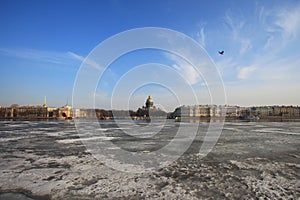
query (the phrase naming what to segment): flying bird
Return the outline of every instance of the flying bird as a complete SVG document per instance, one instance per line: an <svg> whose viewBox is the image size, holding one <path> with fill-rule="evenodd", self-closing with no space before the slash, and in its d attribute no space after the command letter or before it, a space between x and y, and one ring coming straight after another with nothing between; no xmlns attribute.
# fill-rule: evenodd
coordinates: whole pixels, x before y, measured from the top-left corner
<svg viewBox="0 0 300 200"><path fill-rule="evenodd" d="M219 54L222 55L224 54L224 51L218 51Z"/></svg>

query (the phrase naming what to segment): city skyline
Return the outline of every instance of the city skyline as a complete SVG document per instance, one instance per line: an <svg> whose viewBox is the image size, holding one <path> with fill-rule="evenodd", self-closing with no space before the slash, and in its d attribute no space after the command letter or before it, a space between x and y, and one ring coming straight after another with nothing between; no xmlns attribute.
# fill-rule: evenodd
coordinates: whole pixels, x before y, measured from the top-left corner
<svg viewBox="0 0 300 200"><path fill-rule="evenodd" d="M68 98L71 105L71 100L74 82L81 63L95 46L106 39L120 32L135 28L148 27L161 27L175 30L184 33L202 45L216 65L223 79L227 98L227 104L245 106L268 105L299 105L300 99L300 94L296 91L300 90L299 70L300 59L298 55L300 38L300 3L296 1L274 1L254 2L224 1L220 2L202 1L153 1L149 2L131 1L90 1L86 2L54 1L1 1L0 24L2 28L0 39L1 92L0 105L9 106L14 103L22 105L37 105L42 103L45 95L50 106L58 107L63 106ZM100 83L106 86L95 92L97 107L110 108L110 95L114 89L114 84L125 73L139 65L151 62L161 63L172 67L186 79L194 89L200 104L210 104L209 95L201 77L186 63L174 56L166 53L152 50L147 50L128 54L122 57L112 64L109 72ZM156 103L167 110L173 109L180 105L172 93L156 85L139 87L130 99L118 99L116 109L131 109L138 108L149 94L154 97ZM180 100L182 105L198 104L188 98ZM82 107L92 107L83 101ZM224 50L224 55L218 54L220 50Z"/></svg>
<svg viewBox="0 0 300 200"><path fill-rule="evenodd" d="M297 120L300 116L300 106L267 106L245 107L241 107L237 105L185 105L176 107L172 112L167 112L156 107L152 98L149 95L144 105L135 110L115 110L117 109L108 110L97 108L93 109L77 108L73 108L67 105L59 108L51 107L47 106L46 97L45 97L43 105L35 106L20 106L15 104L10 107L0 107L0 119L51 119L55 120L78 119L95 119L104 120L121 119L144 120L151 120L151 118L160 118L173 119L177 122L187 119L190 120L210 120L211 118L220 120L225 118L228 120L263 120L270 121Z"/></svg>
<svg viewBox="0 0 300 200"><path fill-rule="evenodd" d="M265 107L299 107L300 105L281 105L275 104L271 105L251 105L247 106L235 104L223 104L225 105L217 104L193 104L187 105L183 104L185 105L179 105L175 106L172 110L166 110L167 112L171 112L175 110L180 107L185 107L204 106L220 106L242 108L246 108ZM38 104L33 104L21 105L14 103L12 103L8 106L4 106L0 105L0 109L2 106L3 108L20 107L41 107L58 108L62 108L67 106L73 109L68 102L68 99L67 99L65 104L58 106L53 106L52 107L51 102L49 106L47 100L46 95L43 100L43 102L41 102ZM131 110L136 110L144 106L144 104L146 105L147 98L145 97L144 100L138 107L129 110ZM106 108L96 107L92 108L84 107L73 108L75 109L104 109ZM155 107L158 105L154 103L156 101L153 101L153 106ZM127 110L129 109L111 109L114 110ZM149 98L150 97L152 98L150 94L148 97ZM162 108L158 107L156 108L160 109Z"/></svg>

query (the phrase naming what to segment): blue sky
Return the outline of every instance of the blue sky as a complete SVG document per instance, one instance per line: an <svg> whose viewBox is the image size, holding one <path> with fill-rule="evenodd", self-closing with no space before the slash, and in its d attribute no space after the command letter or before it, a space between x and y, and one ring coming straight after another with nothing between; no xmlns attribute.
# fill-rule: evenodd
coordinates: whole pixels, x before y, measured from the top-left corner
<svg viewBox="0 0 300 200"><path fill-rule="evenodd" d="M161 27L175 30L183 33L192 38L201 44L215 63L221 75L224 82L228 104L249 105L300 105L300 55L300 1L203 1L195 0L179 1L173 0L135 1L131 0L125 1L112 0L94 1L30 1L13 0L7 1L1 0L0 5L0 70L1 74L0 85L0 105L8 106L14 103L22 105L33 105L42 104L44 96L47 96L47 102L49 106L63 106L69 97L69 104L72 97L73 84L82 61L99 43L116 34L133 28L152 27ZM100 86L104 91L97 91L97 107L108 107L109 94L113 89L112 84L134 66L149 62L155 62L173 66L181 65L179 72L192 84L199 98L199 103L203 104L210 103L207 91L201 87L201 79L184 63L177 58L164 52L152 51L143 51L130 54L121 58L112 64L110 72L107 76L107 86ZM154 97L155 102L168 110L175 108L180 102L170 99L172 95L163 88L147 86L136 91L130 102L130 108L134 109L141 106L149 93ZM187 98L182 100L181 104L191 104L195 103ZM225 50L224 56L218 54L217 50ZM124 107L120 101L117 107ZM82 107L86 107L83 100Z"/></svg>

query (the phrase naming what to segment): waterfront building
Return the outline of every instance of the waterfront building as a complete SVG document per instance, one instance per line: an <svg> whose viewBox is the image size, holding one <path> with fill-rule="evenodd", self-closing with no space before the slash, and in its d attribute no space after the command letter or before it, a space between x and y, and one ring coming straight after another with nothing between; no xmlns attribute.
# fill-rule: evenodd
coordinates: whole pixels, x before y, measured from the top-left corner
<svg viewBox="0 0 300 200"><path fill-rule="evenodd" d="M274 109L273 114L275 116L281 116L282 114L282 108L279 106L274 106L273 109Z"/></svg>
<svg viewBox="0 0 300 200"><path fill-rule="evenodd" d="M238 108L239 110L238 106L233 106L227 105L225 106L226 112L226 116L229 117L237 117L238 115Z"/></svg>
<svg viewBox="0 0 300 200"><path fill-rule="evenodd" d="M179 108L178 112L179 116L184 117L192 117L193 115L193 108L192 110L191 106L183 106Z"/></svg>
<svg viewBox="0 0 300 200"><path fill-rule="evenodd" d="M187 106L183 105L183 106L176 108L174 112L174 116L177 117L192 117L193 115L193 110L191 106Z"/></svg>
<svg viewBox="0 0 300 200"><path fill-rule="evenodd" d="M13 118L13 112L14 108L10 107L3 107L1 108L0 109L0 118L5 119L9 119Z"/></svg>
<svg viewBox="0 0 300 200"><path fill-rule="evenodd" d="M33 106L20 106L16 104L14 104L9 107L4 107L0 108L0 118L3 119L51 119L51 118L55 119L59 119L72 118L72 109L70 106L66 105L61 108L49 107L47 105L46 100L46 96L44 99L43 105Z"/></svg>
<svg viewBox="0 0 300 200"><path fill-rule="evenodd" d="M136 117L141 117L147 119L145 118L154 117L166 117L167 115L167 113L162 110L159 109L155 107L154 102L150 95L149 95L145 103L145 106L141 107L143 108L138 108L138 110L136 112ZM133 112L131 115L133 116Z"/></svg>
<svg viewBox="0 0 300 200"><path fill-rule="evenodd" d="M210 113L211 107L208 105L199 105L198 107L199 111L199 115L201 117L210 117L211 111ZM194 116L194 117L198 117L198 116Z"/></svg>
<svg viewBox="0 0 300 200"><path fill-rule="evenodd" d="M216 105L211 105L210 108L210 116L213 117L220 117L219 107Z"/></svg>
<svg viewBox="0 0 300 200"><path fill-rule="evenodd" d="M260 107L256 107L256 114L261 117L262 116L273 116L274 114L274 107L272 106L258 106Z"/></svg>
<svg viewBox="0 0 300 200"><path fill-rule="evenodd" d="M71 116L72 111L72 107L67 105L66 103L66 105L58 109L58 118L72 118L72 114Z"/></svg>
<svg viewBox="0 0 300 200"><path fill-rule="evenodd" d="M213 117L220 117L225 115L225 107L220 105L195 105L193 106L181 106L175 109L175 111L169 116L176 117L202 117L206 118ZM235 109L235 116L236 114L236 107Z"/></svg>
<svg viewBox="0 0 300 200"><path fill-rule="evenodd" d="M74 107L71 111L71 116L75 118L79 118L80 116L80 112L81 110L77 108L75 110Z"/></svg>
<svg viewBox="0 0 300 200"><path fill-rule="evenodd" d="M25 106L17 107L13 106L15 107L4 107L0 109L0 118L7 119L38 119L47 118L47 109L41 106Z"/></svg>
<svg viewBox="0 0 300 200"><path fill-rule="evenodd" d="M47 118L47 108L40 106L25 106L23 107L15 108L13 112L13 116L14 118L18 118L23 119L23 118L28 119L43 119Z"/></svg>
<svg viewBox="0 0 300 200"><path fill-rule="evenodd" d="M294 110L295 116L296 116L300 117L300 107L298 106L296 107L295 108L295 112Z"/></svg>

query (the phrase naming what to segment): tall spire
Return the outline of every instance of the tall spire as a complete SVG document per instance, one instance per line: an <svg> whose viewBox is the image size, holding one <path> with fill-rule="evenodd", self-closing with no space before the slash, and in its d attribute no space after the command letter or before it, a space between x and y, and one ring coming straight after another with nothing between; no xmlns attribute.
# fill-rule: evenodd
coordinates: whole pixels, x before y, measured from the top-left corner
<svg viewBox="0 0 300 200"><path fill-rule="evenodd" d="M44 98L44 102L43 107L47 107L46 100L46 95Z"/></svg>

